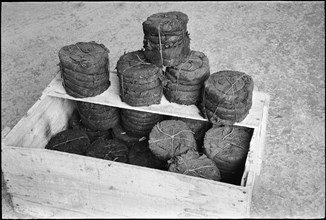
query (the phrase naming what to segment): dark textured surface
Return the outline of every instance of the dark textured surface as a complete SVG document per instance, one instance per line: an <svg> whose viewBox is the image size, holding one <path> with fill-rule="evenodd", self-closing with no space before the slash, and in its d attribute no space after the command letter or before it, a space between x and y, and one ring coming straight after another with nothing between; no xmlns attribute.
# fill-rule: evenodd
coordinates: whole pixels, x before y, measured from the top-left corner
<svg viewBox="0 0 326 220"><path fill-rule="evenodd" d="M1 10L1 83L2 87L1 112L1 128L8 126L13 127L41 95L41 93L57 73L59 60L57 54L61 47L81 41L94 41L105 44L110 51L110 63L115 64L124 51L139 50L142 46L143 37L142 22L152 14L165 11L178 10L187 14L189 18L187 27L191 40L190 49L204 52L209 59L212 72L228 69L246 72L253 77L256 90L271 94L271 98L264 155L260 179L254 189L251 212L252 217L293 218L312 218L325 217L325 43L324 2L206 2L152 3L148 2L128 3L57 3L3 3ZM2 217L23 217L12 212L7 204L8 198L5 194L2 198Z"/></svg>
<svg viewBox="0 0 326 220"><path fill-rule="evenodd" d="M221 180L221 176L220 171L214 161L210 159L204 154L200 155L197 151L188 151L188 152L181 155L177 156L169 161L170 165L169 166L169 171L171 172L180 173L186 175L195 176L200 178L211 179L209 180L219 181Z"/></svg>

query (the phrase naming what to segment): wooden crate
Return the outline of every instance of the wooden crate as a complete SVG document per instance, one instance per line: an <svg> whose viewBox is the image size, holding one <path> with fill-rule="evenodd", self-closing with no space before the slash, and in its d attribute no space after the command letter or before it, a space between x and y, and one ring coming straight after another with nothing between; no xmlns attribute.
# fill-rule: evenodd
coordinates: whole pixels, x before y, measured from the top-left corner
<svg viewBox="0 0 326 220"><path fill-rule="evenodd" d="M97 217L123 217L140 218L144 217L165 218L185 218L190 217L201 218L224 217L241 218L250 216L250 206L253 187L260 172L268 112L269 100L269 94L253 91L253 105L246 119L237 125L253 128L254 130L240 186L169 172L89 157L43 149L51 136L67 128L67 121L75 107L74 100L78 100L137 110L204 120L198 113L198 109L193 106L183 106L170 103L163 97L161 104L147 107L132 107L120 101L116 75L112 74L110 78L112 84L107 91L96 97L82 99L74 98L66 94L61 84L62 80L57 76L44 91L41 97L18 123L2 140L2 169L8 192L11 196L14 208L17 212L24 213L40 218Z"/></svg>

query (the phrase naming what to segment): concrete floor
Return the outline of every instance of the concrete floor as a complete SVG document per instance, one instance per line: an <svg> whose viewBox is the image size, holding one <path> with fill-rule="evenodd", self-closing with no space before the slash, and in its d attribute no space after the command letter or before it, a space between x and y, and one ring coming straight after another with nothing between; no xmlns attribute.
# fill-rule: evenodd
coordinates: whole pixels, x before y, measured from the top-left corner
<svg viewBox="0 0 326 220"><path fill-rule="evenodd" d="M255 189L252 204L252 217L261 218L325 218L325 22L324 2L206 2L152 3L148 2L70 3L58 2L54 3L2 3L1 14L1 130L6 126L13 127L40 96L42 92L56 74L58 61L58 52L61 47L81 41L94 41L102 43L110 49L111 70L115 67L117 60L124 52L141 49L143 40L142 22L153 13L176 10L186 13L189 18L188 29L191 39L191 48L205 53L209 58L212 72L227 69L242 71L252 76L255 83L255 89L271 95L265 150L260 179ZM8 195L2 189L2 218L27 218L10 210Z"/></svg>

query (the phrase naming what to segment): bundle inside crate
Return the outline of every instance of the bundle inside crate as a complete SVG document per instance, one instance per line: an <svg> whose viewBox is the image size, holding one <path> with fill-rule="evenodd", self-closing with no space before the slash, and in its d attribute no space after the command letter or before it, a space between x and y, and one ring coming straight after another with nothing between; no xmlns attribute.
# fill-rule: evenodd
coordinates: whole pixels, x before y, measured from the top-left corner
<svg viewBox="0 0 326 220"><path fill-rule="evenodd" d="M9 134L6 138L7 145L45 148L49 154L61 151L71 156L77 164L93 163L91 159L96 159L96 167L106 164L117 164L117 174L112 176L124 182L123 175L133 171L148 176L156 177L151 187L160 186L166 191L176 175L184 184L179 190L186 186L188 181L196 186L195 194L180 194L185 206L176 207L170 197L163 201L171 205L172 218L177 213L181 216L221 216L233 214L242 217L244 212L248 214L249 207L241 205L243 201L250 202L253 181L261 163L252 162L261 158L262 150L261 146L267 117L268 96L253 91L253 79L244 72L227 70L211 73L208 59L203 52L191 50L189 34L187 30L188 16L181 12L167 12L150 15L143 23L144 39L144 49L122 54L116 65L117 72L110 71L108 50L104 45L93 42L81 42L61 48L59 55L61 74L56 77L45 90L41 102L53 107L60 115L60 119L53 116L47 108L44 113L32 112L38 116L27 117L30 127L15 129L32 130L15 139L13 134ZM153 216L153 212L137 205L137 200L131 199L123 193L125 202L129 204L127 213L138 213L137 216ZM213 205L226 206L227 210L215 210L209 206L193 212L189 207L198 207L196 200L201 191L206 204L210 201ZM234 194L234 198L224 204L222 200L206 193L205 188L207 184L222 194L225 187L231 191L223 195L227 198ZM142 204L150 204L145 185L137 192L123 188L126 192L135 193L141 198L146 197ZM136 176L131 184L147 184ZM41 117L47 124L35 124L35 118ZM37 129L42 135L31 138L28 134L35 133ZM120 187L119 183L110 179L109 184ZM134 212L133 205L146 213ZM100 182L105 187L107 183L102 182L103 177L98 176ZM111 175L105 168L101 168L101 172ZM136 167L148 167L151 171L139 169ZM158 213L161 208L150 206ZM122 209L111 204L107 206L116 209ZM85 216L96 216L101 213L93 213ZM70 166L76 166L71 162L64 162ZM179 189L172 189L176 194ZM155 191L153 195L161 194ZM193 201L188 204L190 197Z"/></svg>

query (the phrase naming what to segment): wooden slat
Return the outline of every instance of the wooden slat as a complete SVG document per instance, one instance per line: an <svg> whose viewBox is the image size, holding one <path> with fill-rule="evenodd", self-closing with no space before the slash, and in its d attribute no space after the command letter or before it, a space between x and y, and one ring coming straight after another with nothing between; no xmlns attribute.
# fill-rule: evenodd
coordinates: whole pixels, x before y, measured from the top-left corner
<svg viewBox="0 0 326 220"><path fill-rule="evenodd" d="M255 155L254 161L256 165L255 170L255 172L258 176L260 173L261 169L261 165L263 158L263 154L265 146L265 141L268 118L268 114L270 101L270 96L267 94L265 94L265 101L262 110L262 117L260 125L261 127L259 131L260 131L258 139L259 143L254 151Z"/></svg>
<svg viewBox="0 0 326 220"><path fill-rule="evenodd" d="M63 130L67 127L68 118L69 118L74 108L74 104L71 100L58 98L56 97L42 96L28 111L26 115L16 124L8 134L3 141L5 143L8 145L32 148L44 148L51 136Z"/></svg>
<svg viewBox="0 0 326 220"><path fill-rule="evenodd" d="M47 95L57 97L74 100L89 102L117 107L121 108L130 109L155 113L174 116L206 121L199 113L199 109L194 105L187 106L169 102L163 95L160 104L153 105L149 106L145 106L137 107L131 106L121 101L119 94L119 79L116 74L116 72L111 72L110 75L111 86L104 92L98 96L85 98L75 98L67 94L62 84L63 81L59 74L55 77L43 93ZM260 122L260 118L256 116L261 115L262 106L265 98L265 94L254 90L253 95L253 104L249 112L249 115L241 122L235 124L238 125L250 127L258 127Z"/></svg>
<svg viewBox="0 0 326 220"><path fill-rule="evenodd" d="M260 114L256 113L257 117L259 117L259 119L260 123L258 127L254 128L254 132L250 143L250 148L247 157L245 165L245 169L243 175L241 183L242 186L247 186L251 188L253 188L254 183L255 181L255 177L260 174L262 160L264 148L266 131L268 114L270 99L269 95L268 94L264 94L261 109ZM248 172L252 171L252 173L251 174Z"/></svg>
<svg viewBox="0 0 326 220"><path fill-rule="evenodd" d="M4 146L2 150L2 167L9 192L13 197L13 204L19 211L44 217L131 217L135 218L146 217L172 218L187 217L205 218L220 217L247 217L247 188L189 176L110 161L60 152L43 149L39 149Z"/></svg>

